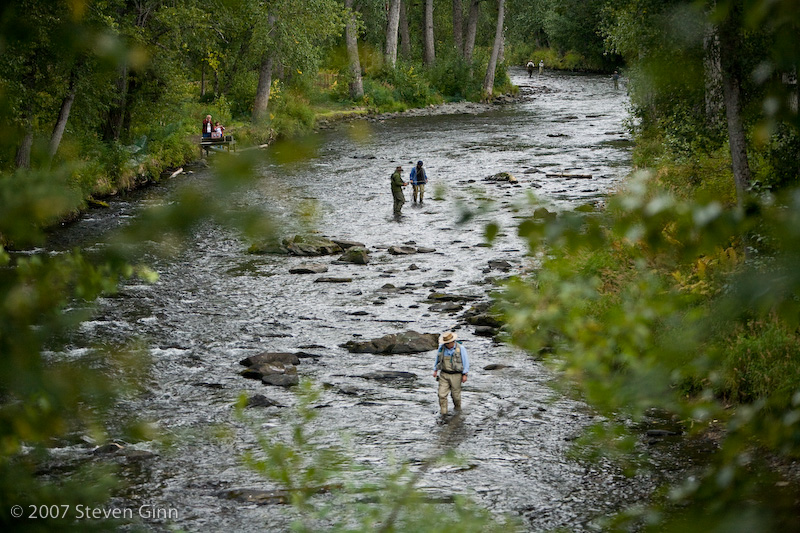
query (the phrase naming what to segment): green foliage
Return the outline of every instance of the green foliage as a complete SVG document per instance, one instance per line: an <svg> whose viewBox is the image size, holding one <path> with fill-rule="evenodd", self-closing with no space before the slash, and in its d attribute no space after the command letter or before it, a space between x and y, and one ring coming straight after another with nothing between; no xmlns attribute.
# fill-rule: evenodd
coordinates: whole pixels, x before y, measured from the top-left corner
<svg viewBox="0 0 800 533"><path fill-rule="evenodd" d="M504 312L511 340L532 352L543 354L558 370L559 380L605 414L609 420L586 439L583 457L611 454L627 463L632 449L623 424L615 427L613 421L640 420L654 409L665 411L699 432L717 420L728 425L720 440L721 449L702 476L673 491L658 504L662 512L680 504L675 523L692 532L736 519L741 508L755 514L754 530L769 530L772 523L783 523L794 511L790 496L773 499L755 496L773 483L768 470L751 459L756 448L780 461L790 461L800 455L800 397L798 325L800 321L800 276L794 266L800 249L800 191L749 206L747 217L714 201L680 200L641 181L633 181L627 191L611 199L605 214L565 213L552 223L531 218L520 225L519 232L543 264L532 278L512 281L497 304ZM711 504L720 510L703 527L679 519ZM752 256L745 262L742 241L770 243L748 251ZM670 515L652 515L646 519L671 526ZM731 411L729 401L744 402Z"/></svg>
<svg viewBox="0 0 800 533"><path fill-rule="evenodd" d="M753 320L740 325L739 330L733 333L726 348L728 352L722 371L724 377L718 393L734 403L751 403L766 397L782 398L787 404L794 393L800 390L800 375L797 371L797 363L800 358L800 334L772 316L765 319L758 321Z"/></svg>
<svg viewBox="0 0 800 533"><path fill-rule="evenodd" d="M394 88L383 82L368 77L363 79L364 87L364 103L373 109L379 112L391 112L404 111L408 107L400 101L396 100Z"/></svg>
<svg viewBox="0 0 800 533"><path fill-rule="evenodd" d="M444 55L440 55L435 63L426 73L432 88L451 100L476 100L480 98L481 88L481 80L472 73L479 71L477 62L467 63L461 55L453 52ZM496 77L496 86L502 87L502 83L498 85Z"/></svg>
<svg viewBox="0 0 800 533"><path fill-rule="evenodd" d="M396 99L405 102L412 107L422 107L439 101L432 90L425 76L424 69L413 64L398 61L395 68L386 73L386 81L393 86Z"/></svg>
<svg viewBox="0 0 800 533"><path fill-rule="evenodd" d="M315 115L307 100L301 95L293 91L280 91L279 96L273 104L270 126L276 131L279 136L290 137L295 137L304 133L310 132L315 123Z"/></svg>
<svg viewBox="0 0 800 533"><path fill-rule="evenodd" d="M533 58L537 64L540 59L544 59L547 68L566 70L593 70L610 71L619 64L620 58L614 53L609 53L604 44L600 31L606 16L606 6L610 4L604 0L581 1L541 0L508 0L506 59L512 64L523 65Z"/></svg>

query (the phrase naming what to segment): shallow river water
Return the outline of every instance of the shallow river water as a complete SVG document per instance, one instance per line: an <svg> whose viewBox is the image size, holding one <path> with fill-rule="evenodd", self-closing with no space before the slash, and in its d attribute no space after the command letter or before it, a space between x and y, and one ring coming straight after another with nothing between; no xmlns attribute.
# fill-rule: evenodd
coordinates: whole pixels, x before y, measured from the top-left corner
<svg viewBox="0 0 800 533"><path fill-rule="evenodd" d="M161 279L154 284L128 283L116 297L102 299L95 319L84 323L74 347L77 356L91 345L138 338L146 341L152 362L142 395L128 398L117 407L120 417L133 412L170 436L170 447L148 442L131 443L130 448L156 453L123 470L131 485L114 503L133 510L144 504L171 511L170 517L138 518L136 522L151 530L178 528L191 531L285 531L288 526L287 506L249 503L221 496L230 489L272 490L278 487L241 464L241 454L256 447L254 428L234 418L233 406L240 394L261 394L289 408L298 402L292 391L240 377L240 359L263 351L311 353L297 368L300 376L324 387L313 426L336 442L348 434L350 452L359 463L381 470L394 462L407 463L413 471L449 447L465 459L462 465L433 467L422 472L417 485L438 499L466 493L492 512L517 516L528 530L596 531L596 519L647 498L657 483L648 474L626 479L614 465L584 465L566 457L572 440L594 417L586 406L549 389L550 371L522 351L478 336L453 313L432 312L427 297L436 281L449 293L486 298L487 278L510 275L490 268L489 260L510 261L513 274L529 266L514 227L532 211L525 199L533 192L554 211L601 200L630 170L630 142L624 128L627 100L624 90L614 90L610 77L548 73L530 78L521 70L512 72L512 81L521 87L519 102L468 113L408 116L379 121L343 123L317 135L318 150L302 162L280 163L265 155L258 180L240 201L267 207L288 236L298 231L297 204L313 205L320 234L365 243L373 256L369 265L335 264L335 256L313 260L330 265L325 276L353 278L351 283L315 283L316 275L291 275L288 269L308 259L285 256L246 254L247 243L211 224L198 231L187 252L172 260L152 259ZM435 334L454 327L470 352L472 371L463 393L464 412L460 418L442 425L437 414L436 384L431 375L434 352L392 356L351 354L340 344L410 330ZM132 199L115 202L108 212L93 211L59 235L63 245L100 246L104 229L131 218L145 205L166 201L178 183L208 179L202 171L150 189ZM424 205L405 204L401 220L393 219L389 175L399 163L407 174L418 159L424 160L430 180ZM284 407L247 408L247 417L264 432L280 427ZM417 379L387 382L358 377L375 370L396 370L414 373ZM400 257L387 254L387 246L411 243L437 251ZM502 232L492 247L483 246L483 227L492 220L500 224ZM518 186L482 181L503 170L519 179ZM458 220L465 209L477 209L488 201L492 206L461 225ZM592 178L550 177L546 174L588 175ZM509 366L498 371L483 368L498 362Z"/></svg>

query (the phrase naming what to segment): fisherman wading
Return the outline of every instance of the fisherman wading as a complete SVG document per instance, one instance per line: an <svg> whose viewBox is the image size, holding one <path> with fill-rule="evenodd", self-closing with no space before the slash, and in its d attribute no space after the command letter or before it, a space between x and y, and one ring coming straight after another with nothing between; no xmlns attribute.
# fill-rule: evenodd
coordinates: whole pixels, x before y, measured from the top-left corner
<svg viewBox="0 0 800 533"><path fill-rule="evenodd" d="M461 386L467 379L469 368L469 361L466 348L460 342L456 343L457 337L454 332L445 332L439 338L439 346L434 367L433 377L438 380L438 394L441 415L448 414L448 393L452 396L455 411L461 411Z"/></svg>

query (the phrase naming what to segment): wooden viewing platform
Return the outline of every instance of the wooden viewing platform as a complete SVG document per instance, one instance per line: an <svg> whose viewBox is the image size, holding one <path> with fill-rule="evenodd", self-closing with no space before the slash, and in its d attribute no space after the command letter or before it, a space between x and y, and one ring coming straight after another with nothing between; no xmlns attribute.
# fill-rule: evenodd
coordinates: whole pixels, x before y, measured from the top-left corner
<svg viewBox="0 0 800 533"><path fill-rule="evenodd" d="M207 157L210 150L215 147L223 147L230 152L232 147L234 152L236 149L236 142L232 135L226 135L221 138L200 138L200 148L201 160L203 157L203 151Z"/></svg>

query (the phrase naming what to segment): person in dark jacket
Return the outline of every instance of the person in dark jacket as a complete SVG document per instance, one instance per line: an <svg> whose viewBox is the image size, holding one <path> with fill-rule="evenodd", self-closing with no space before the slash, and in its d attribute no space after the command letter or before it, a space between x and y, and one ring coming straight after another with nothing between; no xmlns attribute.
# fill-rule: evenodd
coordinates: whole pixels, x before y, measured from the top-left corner
<svg viewBox="0 0 800 533"><path fill-rule="evenodd" d="M214 124L211 115L207 115L205 119L202 124L202 128L201 132L203 138L212 138L212 133L214 129Z"/></svg>
<svg viewBox="0 0 800 533"><path fill-rule="evenodd" d="M404 182L402 178L402 166L397 166L395 171L391 177L391 187L394 203L393 205L395 217L399 217L401 212L402 207L405 202L405 199L402 187L407 186L409 182Z"/></svg>
<svg viewBox="0 0 800 533"><path fill-rule="evenodd" d="M410 183L412 184L413 194L413 202L416 203L419 197L419 203L422 204L424 195L425 185L428 180L425 170L423 168L423 161L420 160L410 173Z"/></svg>

